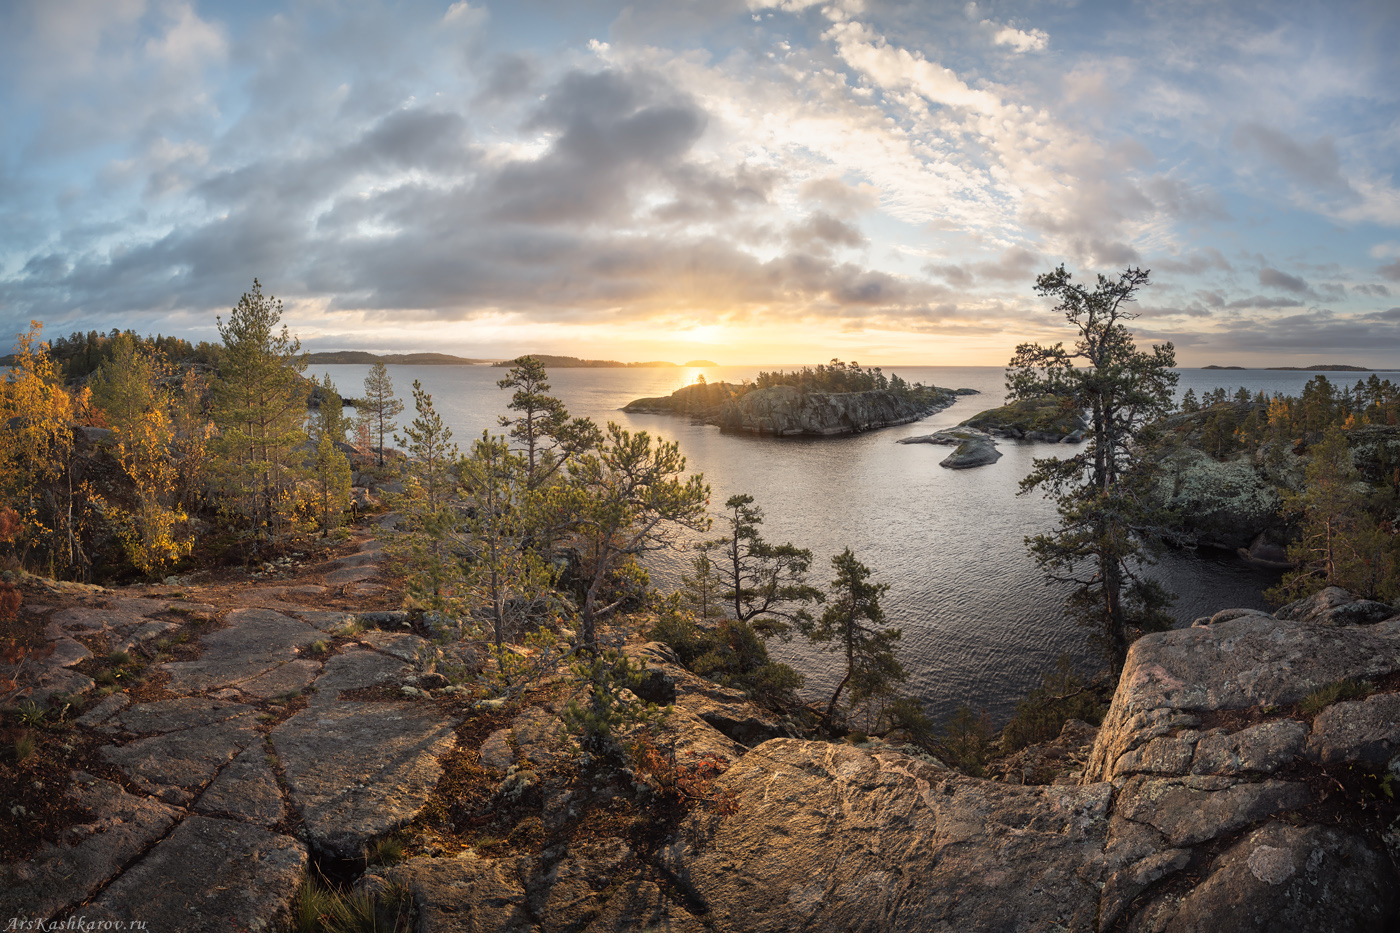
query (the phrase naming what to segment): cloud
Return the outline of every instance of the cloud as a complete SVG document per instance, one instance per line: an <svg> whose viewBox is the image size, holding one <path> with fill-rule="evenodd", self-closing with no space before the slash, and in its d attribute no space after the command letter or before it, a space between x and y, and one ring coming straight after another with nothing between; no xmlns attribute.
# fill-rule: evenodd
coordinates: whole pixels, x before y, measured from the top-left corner
<svg viewBox="0 0 1400 933"><path fill-rule="evenodd" d="M837 216L848 217L875 210L878 206L879 194L877 187L868 183L852 185L833 175L807 180L799 187L799 193L804 201L818 205Z"/></svg>
<svg viewBox="0 0 1400 933"><path fill-rule="evenodd" d="M1259 285L1266 287L1280 288L1297 293L1308 293L1310 289L1306 281L1301 278L1287 274L1270 267L1266 267L1258 272Z"/></svg>
<svg viewBox="0 0 1400 933"><path fill-rule="evenodd" d="M1143 190L1159 209L1179 219L1194 222L1213 220L1229 220L1229 214L1214 191L1205 186L1192 186L1178 179L1163 175L1155 175L1143 183Z"/></svg>
<svg viewBox="0 0 1400 933"><path fill-rule="evenodd" d="M1152 257L1148 263L1154 271L1161 271L1191 275L1199 275L1205 272L1215 270L1229 272L1234 268L1218 249L1207 247L1194 250L1187 254L1167 257Z"/></svg>
<svg viewBox="0 0 1400 933"><path fill-rule="evenodd" d="M1350 287L1354 293L1364 295L1370 297L1389 297L1391 294L1391 290L1384 285L1373 283L1354 285Z"/></svg>
<svg viewBox="0 0 1400 933"><path fill-rule="evenodd" d="M1233 139L1236 148L1258 151L1289 178L1300 184L1332 196L1354 200L1360 196L1341 174L1340 160L1331 137L1323 137L1311 143L1299 143L1282 132L1258 123L1246 123L1236 130Z"/></svg>
<svg viewBox="0 0 1400 933"><path fill-rule="evenodd" d="M1230 309L1275 309L1297 307L1303 306L1304 302L1297 299L1278 296L1268 296L1257 295L1231 301L1223 306Z"/></svg>
<svg viewBox="0 0 1400 933"><path fill-rule="evenodd" d="M1048 263L1040 254L1019 245L1006 250L995 260L984 262L960 264L930 264L925 267L926 272L940 276L951 285L967 288L979 283L989 282L1022 284L1028 286L1034 282L1037 273L1046 270Z"/></svg>
<svg viewBox="0 0 1400 933"><path fill-rule="evenodd" d="M1378 267L1377 272L1384 278L1390 281L1400 282L1400 258L1397 259Z"/></svg>
<svg viewBox="0 0 1400 933"><path fill-rule="evenodd" d="M1046 33L1038 29L1032 29L1028 32L1019 30L1011 26L998 26L990 20L984 20L982 24L996 30L993 36L993 42L998 45L1008 46L1019 53L1035 50L1043 50L1048 45L1049 37Z"/></svg>

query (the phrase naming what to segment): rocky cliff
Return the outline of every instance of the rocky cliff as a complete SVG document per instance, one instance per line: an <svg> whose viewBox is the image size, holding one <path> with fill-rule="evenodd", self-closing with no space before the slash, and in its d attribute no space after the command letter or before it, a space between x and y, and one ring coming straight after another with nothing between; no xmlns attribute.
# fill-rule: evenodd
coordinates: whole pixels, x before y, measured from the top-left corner
<svg viewBox="0 0 1400 933"><path fill-rule="evenodd" d="M1400 822L1392 785L1400 759L1400 617L1366 625L1349 624L1393 612L1333 589L1272 616L1247 610L1227 610L1186 629L1144 637L1133 647L1109 713L1082 761L1076 750L1095 730L1073 721L1049 753L1083 765L1034 785L1036 767L998 781L969 777L928 757L877 744L854 746L789 738L734 693L700 681L677 665L662 645L635 652L652 667L651 689L678 704L671 726L678 757L706 754L729 763L716 791L734 806L695 810L642 864L620 837L545 853L544 858L417 858L387 874L412 892L423 930L703 930L739 933L885 931L1123 931L1386 931L1400 923ZM520 759L530 748L518 734L504 755Z"/></svg>
<svg viewBox="0 0 1400 933"><path fill-rule="evenodd" d="M1334 590L1287 614L1310 621L1292 621L1254 612L1225 612L1188 629L1148 636L1135 644L1079 785L1015 786L964 776L930 761L898 753L784 739L767 742L742 757L721 781L738 795L740 816L692 818L667 850L668 866L718 931L820 930L1323 931L1391 931L1400 921L1395 857L1400 854L1400 831L1391 780L1400 770L1400 618L1369 626L1340 625L1350 598ZM1361 679L1356 698L1318 708L1318 690L1347 678Z"/></svg>
<svg viewBox="0 0 1400 933"><path fill-rule="evenodd" d="M744 391L747 387L721 383L686 386L667 397L637 399L622 409L630 413L688 414L728 431L775 436L831 436L851 434L912 422L951 405L960 394L971 394L974 390L929 387L902 393L880 390L835 393L812 391L789 385Z"/></svg>

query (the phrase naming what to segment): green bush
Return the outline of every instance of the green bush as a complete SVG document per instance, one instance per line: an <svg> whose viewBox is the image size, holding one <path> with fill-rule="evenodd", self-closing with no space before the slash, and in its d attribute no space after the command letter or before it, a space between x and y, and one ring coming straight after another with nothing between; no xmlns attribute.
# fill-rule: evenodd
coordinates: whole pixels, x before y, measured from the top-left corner
<svg viewBox="0 0 1400 933"><path fill-rule="evenodd" d="M771 707L785 707L796 704L796 692L805 682L804 676L787 665L771 660L763 638L750 623L726 619L710 630L701 629L689 614L669 605L659 613L657 622L648 634L651 639L663 642L672 648L685 666L697 674L725 686L742 690L758 703Z"/></svg>
<svg viewBox="0 0 1400 933"><path fill-rule="evenodd" d="M1032 744L1051 741L1057 737L1068 719L1078 719L1098 725L1106 711L1106 705L1097 685L1092 685L1073 672L1069 655L1061 655L1054 670L1044 674L1042 685L1031 690L1026 699L1018 704L1014 716L1002 731L1002 752L1011 753Z"/></svg>

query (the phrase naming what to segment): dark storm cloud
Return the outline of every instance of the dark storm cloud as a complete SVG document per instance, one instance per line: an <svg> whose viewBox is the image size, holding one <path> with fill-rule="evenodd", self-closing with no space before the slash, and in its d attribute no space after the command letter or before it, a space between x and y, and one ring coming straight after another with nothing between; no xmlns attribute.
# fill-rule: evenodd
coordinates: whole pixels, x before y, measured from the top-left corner
<svg viewBox="0 0 1400 933"><path fill-rule="evenodd" d="M593 74L573 73L553 88L535 116L526 125L527 129L552 131L559 134L549 151L539 159L518 161L508 166L492 184L489 216L495 221L539 223L590 221L627 216L637 184L680 162L703 132L708 115L691 99L681 96L658 100L654 90L661 82L645 75L606 72Z"/></svg>

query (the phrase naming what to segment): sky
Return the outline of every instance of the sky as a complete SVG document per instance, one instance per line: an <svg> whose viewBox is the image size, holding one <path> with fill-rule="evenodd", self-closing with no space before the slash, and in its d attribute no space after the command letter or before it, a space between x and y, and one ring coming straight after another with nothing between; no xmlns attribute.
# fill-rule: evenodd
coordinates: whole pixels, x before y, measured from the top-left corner
<svg viewBox="0 0 1400 933"><path fill-rule="evenodd" d="M1072 330L1034 290L1036 276L1063 264L1081 281L1136 265L1152 271L1130 323L1141 345L1172 340L1181 365L1303 365L1322 362L1400 368L1400 7L1391 0L1364 2L882 2L878 0L670 0L654 3L385 1L10 0L0 11L0 333L19 333L37 318L49 337L111 327L216 341L217 325L255 280L284 302L283 320L309 350L437 351L491 359L536 352L627 360L708 358L725 365L808 363L838 357L868 365L1005 365L1018 343L1072 340Z"/></svg>

